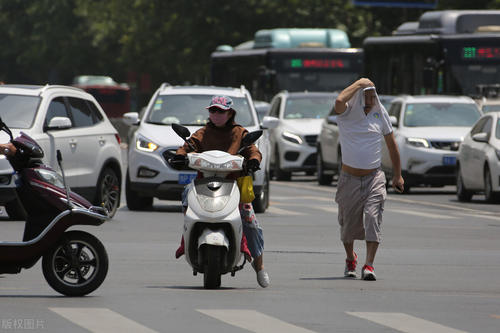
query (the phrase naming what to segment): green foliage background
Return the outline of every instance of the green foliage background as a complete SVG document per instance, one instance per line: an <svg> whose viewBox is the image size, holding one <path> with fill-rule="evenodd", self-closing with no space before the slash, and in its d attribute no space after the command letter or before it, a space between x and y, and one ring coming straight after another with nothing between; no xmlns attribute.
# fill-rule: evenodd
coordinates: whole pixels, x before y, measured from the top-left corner
<svg viewBox="0 0 500 333"><path fill-rule="evenodd" d="M354 47L360 47L363 39L368 36L389 34L404 21L416 20L425 11L418 9L355 7L347 0L109 0L0 0L0 82L41 84L48 83L70 84L74 75L89 74L110 75L120 82L129 81L133 85L145 76L152 83L146 89L154 89L163 81L173 84L193 83L202 84L208 82L208 61L211 52L220 44L236 45L251 39L258 29L285 27L304 27L339 28L347 32ZM437 9L500 9L500 0L439 0Z"/></svg>

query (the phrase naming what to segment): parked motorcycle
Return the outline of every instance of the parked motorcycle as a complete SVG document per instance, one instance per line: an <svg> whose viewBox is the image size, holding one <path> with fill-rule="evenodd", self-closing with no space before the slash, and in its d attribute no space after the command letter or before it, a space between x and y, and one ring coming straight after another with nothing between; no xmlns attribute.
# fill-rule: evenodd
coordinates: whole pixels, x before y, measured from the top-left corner
<svg viewBox="0 0 500 333"><path fill-rule="evenodd" d="M228 273L234 276L237 271L242 270L246 261L243 255L243 263L239 264L242 257L240 246L243 235L241 218L239 209L240 195L236 180L225 178L230 173L243 170L244 158L240 155L234 155L218 150L213 150L200 153L187 153L188 166L201 172L203 176L188 184L188 206L184 218L184 226L185 258L193 269L193 274L204 273L204 288L209 289L219 288L221 284L221 275ZM242 145L238 154L254 142L262 135L262 131L256 131L247 134L242 141ZM187 128L176 124L172 124L173 129L186 143L190 133ZM184 162L171 160L170 163L182 163Z"/></svg>
<svg viewBox="0 0 500 333"><path fill-rule="evenodd" d="M0 273L17 274L23 269L31 268L42 258L43 275L50 286L59 293L69 296L83 296L97 289L105 279L108 269L108 256L102 243L94 236L89 233L78 230L65 231L71 227L77 225L100 225L109 218L106 209L91 205L86 199L71 191L66 184L61 153L57 150L57 159L62 173L62 177L51 168L41 163L44 153L40 146L33 139L23 132L15 140L9 127L0 119L0 130L8 134L11 142L17 149L16 155L10 156L6 150L7 158L15 171L16 193L27 214L22 242L0 241Z"/></svg>

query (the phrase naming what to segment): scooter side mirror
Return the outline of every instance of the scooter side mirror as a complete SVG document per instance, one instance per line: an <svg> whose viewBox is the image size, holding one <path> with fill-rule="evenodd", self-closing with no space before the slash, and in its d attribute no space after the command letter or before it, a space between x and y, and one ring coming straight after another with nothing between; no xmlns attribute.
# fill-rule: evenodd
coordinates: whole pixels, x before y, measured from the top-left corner
<svg viewBox="0 0 500 333"><path fill-rule="evenodd" d="M258 131L254 131L247 134L242 140L241 146L244 147L248 146L255 142L260 138L263 133L263 131L261 130L256 130Z"/></svg>
<svg viewBox="0 0 500 333"><path fill-rule="evenodd" d="M59 165L62 161L62 155L60 150L57 150L56 156L58 164L59 162Z"/></svg>
<svg viewBox="0 0 500 333"><path fill-rule="evenodd" d="M190 132L189 129L181 125L174 123L172 125L172 129L173 129L175 133L185 140L187 138L190 136Z"/></svg>

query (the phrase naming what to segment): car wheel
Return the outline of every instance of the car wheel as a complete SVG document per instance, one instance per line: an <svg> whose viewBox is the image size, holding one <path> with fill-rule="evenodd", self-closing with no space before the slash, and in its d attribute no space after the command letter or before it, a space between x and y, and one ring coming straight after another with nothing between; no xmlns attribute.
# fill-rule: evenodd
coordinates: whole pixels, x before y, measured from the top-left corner
<svg viewBox="0 0 500 333"><path fill-rule="evenodd" d="M269 176L267 173L265 177L264 183L260 192L261 193L257 193L256 197L253 201L253 207L255 212L258 213L264 213L267 208L269 205Z"/></svg>
<svg viewBox="0 0 500 333"><path fill-rule="evenodd" d="M457 184L456 183L457 189L457 197L459 201L464 202L469 202L473 196L473 192L466 189L464 184L463 183L463 179L461 175L461 171L459 166L458 165L457 172L457 180L456 178Z"/></svg>
<svg viewBox="0 0 500 333"><path fill-rule="evenodd" d="M276 180L289 181L291 178L291 172L288 172L281 169L280 162L279 153L277 149L276 148L276 152L274 164L274 178L275 176Z"/></svg>
<svg viewBox="0 0 500 333"><path fill-rule="evenodd" d="M485 197L486 201L490 203L494 203L498 202L499 197L498 193L494 192L493 191L492 183L491 178L491 173L488 166L487 168L486 166L484 173L484 189Z"/></svg>
<svg viewBox="0 0 500 333"><path fill-rule="evenodd" d="M324 172L324 167L321 154L321 150L318 148L317 157L317 180L319 185L330 185L332 181L333 175L326 175Z"/></svg>
<svg viewBox="0 0 500 333"><path fill-rule="evenodd" d="M118 209L120 204L121 188L121 183L119 178L115 171L111 168L105 168L101 173L98 180L97 187L97 193L96 200L95 204L100 205L107 209L109 216L113 217Z"/></svg>
<svg viewBox="0 0 500 333"><path fill-rule="evenodd" d="M25 220L27 216L27 214L22 205L17 199L15 199L5 204L5 208L6 212L11 220Z"/></svg>
<svg viewBox="0 0 500 333"><path fill-rule="evenodd" d="M127 206L129 210L136 211L141 211L146 210L152 208L153 198L151 197L140 196L138 192L131 190L130 178L127 170L126 183L126 188L125 190Z"/></svg>

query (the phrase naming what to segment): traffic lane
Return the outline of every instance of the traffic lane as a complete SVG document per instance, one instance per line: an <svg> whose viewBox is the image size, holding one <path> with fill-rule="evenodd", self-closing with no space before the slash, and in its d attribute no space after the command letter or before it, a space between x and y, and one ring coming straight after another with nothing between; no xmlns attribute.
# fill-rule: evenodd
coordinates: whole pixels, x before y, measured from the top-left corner
<svg viewBox="0 0 500 333"><path fill-rule="evenodd" d="M433 208L425 211L411 204L387 201L384 223L384 239L375 264L378 279L375 283L343 279L344 253L338 237L338 228L331 189L321 191L281 186L273 182L269 213L257 215L264 228L266 241L265 264L271 275L271 288L263 289L257 286L255 275L249 266L232 278L228 275L222 277L222 290L209 291L202 288L202 275L194 276L184 259L175 260L173 254L179 243L183 218L180 212L180 203L156 201L154 212L131 212L122 207L114 219L97 228L88 228L106 244L110 258L110 271L103 285L89 297L79 298L60 297L46 285L39 269L33 269L16 276L6 276L2 281L4 301L23 299L23 307L17 309L17 317L37 313L56 332L71 331L72 323L47 308L107 308L157 332L203 329L208 332L246 332L197 311L205 309L242 309L257 311L294 325L317 332L352 331L388 332L385 327L351 315L346 312L400 312L466 331L496 332L495 309L499 308L498 286L491 285L500 272L496 258L500 258L497 239L499 235L493 231L484 232L482 220L472 221L479 229L470 233L468 224L458 219L433 219L417 215L407 216L396 210L421 212L439 215L439 211ZM457 229L456 234L440 237L441 226ZM358 251L361 260L365 257L361 242ZM11 223L19 226L17 231L22 232L21 223Z"/></svg>

